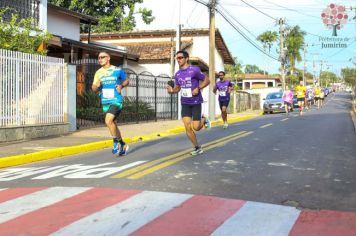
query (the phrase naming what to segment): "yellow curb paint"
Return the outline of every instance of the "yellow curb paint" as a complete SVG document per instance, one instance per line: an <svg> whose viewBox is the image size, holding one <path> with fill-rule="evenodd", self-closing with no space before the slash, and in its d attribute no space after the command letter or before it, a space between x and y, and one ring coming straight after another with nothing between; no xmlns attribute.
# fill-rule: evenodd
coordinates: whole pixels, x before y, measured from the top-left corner
<svg viewBox="0 0 356 236"><path fill-rule="evenodd" d="M107 140L98 142L81 145L67 147L63 147L42 151L19 155L0 158L0 168L15 166L26 164L33 162L65 156L77 154L100 149L112 147L112 140ZM147 141L152 139L158 137L158 133L156 133L142 137L124 138L125 143L133 143L141 141ZM174 135L180 133L185 132L185 127L175 127L177 128L170 129L165 132L159 133L160 135L159 137L165 137ZM227 120L231 123L248 119L253 118L260 115L251 115L242 117L229 119ZM213 121L215 126L220 122Z"/></svg>

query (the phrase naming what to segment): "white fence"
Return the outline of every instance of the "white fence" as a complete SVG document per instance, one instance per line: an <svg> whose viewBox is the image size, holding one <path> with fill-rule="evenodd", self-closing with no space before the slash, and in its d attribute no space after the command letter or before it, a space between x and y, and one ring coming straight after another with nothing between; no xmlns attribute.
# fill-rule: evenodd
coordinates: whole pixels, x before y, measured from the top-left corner
<svg viewBox="0 0 356 236"><path fill-rule="evenodd" d="M65 122L65 116L67 107L66 88L65 65L63 59L54 58L43 56L10 51L0 49L0 127L61 123Z"/></svg>

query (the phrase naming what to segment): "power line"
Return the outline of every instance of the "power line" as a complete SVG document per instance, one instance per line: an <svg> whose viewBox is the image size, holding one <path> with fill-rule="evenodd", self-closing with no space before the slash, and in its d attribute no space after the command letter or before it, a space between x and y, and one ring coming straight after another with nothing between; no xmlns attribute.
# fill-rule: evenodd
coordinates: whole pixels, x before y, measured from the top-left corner
<svg viewBox="0 0 356 236"><path fill-rule="evenodd" d="M248 3L243 0L239 0L249 6L257 11L270 18L274 20L278 20L277 19L271 16L255 7Z"/></svg>
<svg viewBox="0 0 356 236"><path fill-rule="evenodd" d="M261 48L254 42L244 33L234 24L230 21L220 9L216 9L216 10L231 26L244 38L253 46L264 54L273 59L277 61L279 59L270 54L266 52Z"/></svg>
<svg viewBox="0 0 356 236"><path fill-rule="evenodd" d="M223 7L219 4L220 8L224 10L230 17L244 29L249 33L256 39L257 37L255 34L250 31L243 25L231 14Z"/></svg>
<svg viewBox="0 0 356 236"><path fill-rule="evenodd" d="M319 17L315 17L317 16L307 14L294 9L288 8L284 6L271 2L267 0L263 0L263 1L279 7L285 9L289 11L292 11L300 14L303 15L315 18L318 18L319 20Z"/></svg>

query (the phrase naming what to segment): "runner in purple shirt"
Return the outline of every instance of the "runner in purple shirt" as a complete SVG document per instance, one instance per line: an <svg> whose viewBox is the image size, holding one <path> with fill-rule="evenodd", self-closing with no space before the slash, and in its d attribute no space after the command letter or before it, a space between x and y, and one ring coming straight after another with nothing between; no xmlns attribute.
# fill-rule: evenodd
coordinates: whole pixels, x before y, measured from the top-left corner
<svg viewBox="0 0 356 236"><path fill-rule="evenodd" d="M293 97L294 95L292 91L290 90L289 89L288 85L285 86L285 92L284 90L282 98L284 103L286 115L287 113L287 116L292 109L293 105Z"/></svg>
<svg viewBox="0 0 356 236"><path fill-rule="evenodd" d="M228 126L227 119L227 108L229 104L230 100L230 94L233 90L233 85L230 80L226 80L225 77L225 72L220 70L219 75L219 79L216 83L216 85L213 90L214 93L218 92L219 98L218 97L219 103L219 107L220 105L222 119L224 123L223 127L225 130Z"/></svg>
<svg viewBox="0 0 356 236"><path fill-rule="evenodd" d="M203 126L209 129L211 125L209 119L206 117L202 117L201 113L203 100L201 92L202 89L209 85L210 82L208 77L202 73L199 67L193 66L189 64L189 54L185 51L178 51L176 54L176 59L179 65L180 70L176 72L175 77L175 83L174 87L171 83L168 84L167 89L168 93L176 93L181 92L181 107L182 105L181 114L182 118L185 128L187 136L194 146L194 149L191 153L191 155L198 155L204 153L201 147L198 143L195 132L201 130Z"/></svg>

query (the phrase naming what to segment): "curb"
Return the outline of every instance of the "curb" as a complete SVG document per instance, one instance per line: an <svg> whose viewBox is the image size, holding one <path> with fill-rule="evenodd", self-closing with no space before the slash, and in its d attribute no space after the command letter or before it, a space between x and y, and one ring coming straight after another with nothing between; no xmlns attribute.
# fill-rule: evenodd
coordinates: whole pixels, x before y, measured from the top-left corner
<svg viewBox="0 0 356 236"><path fill-rule="evenodd" d="M112 140L106 140L102 141L79 145L66 147L63 147L47 150L13 156L5 157L0 158L0 168L2 168L21 165L39 161L47 160L56 158L61 157L83 153L97 150L112 147ZM125 143L134 143L142 141L147 141L174 135L185 132L185 127L175 127L177 128L170 129L164 132L157 132L144 136L137 136L130 138L124 138ZM228 119L228 122L232 123L245 120L254 118L260 116L262 113L255 115L250 115ZM223 122L219 120L220 121L213 121L211 126L217 126L223 124Z"/></svg>

